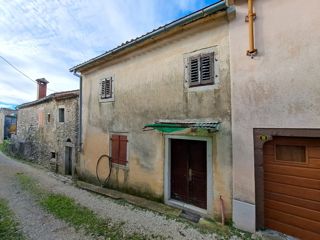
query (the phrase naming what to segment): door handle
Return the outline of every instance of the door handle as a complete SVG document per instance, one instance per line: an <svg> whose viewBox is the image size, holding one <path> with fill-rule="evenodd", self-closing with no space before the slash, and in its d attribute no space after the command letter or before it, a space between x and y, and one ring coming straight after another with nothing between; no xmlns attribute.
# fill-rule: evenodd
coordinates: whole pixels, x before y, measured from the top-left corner
<svg viewBox="0 0 320 240"><path fill-rule="evenodd" d="M190 168L188 172L188 179L190 183L192 180L192 169Z"/></svg>

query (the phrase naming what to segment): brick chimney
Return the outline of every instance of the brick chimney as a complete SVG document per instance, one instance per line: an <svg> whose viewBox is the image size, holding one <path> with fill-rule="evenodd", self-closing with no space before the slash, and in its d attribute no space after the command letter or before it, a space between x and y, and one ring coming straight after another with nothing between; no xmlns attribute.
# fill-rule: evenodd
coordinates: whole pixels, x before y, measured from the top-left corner
<svg viewBox="0 0 320 240"><path fill-rule="evenodd" d="M45 78L41 78L36 80L38 84L37 100L38 99L40 99L46 97L47 89L47 84L49 83Z"/></svg>

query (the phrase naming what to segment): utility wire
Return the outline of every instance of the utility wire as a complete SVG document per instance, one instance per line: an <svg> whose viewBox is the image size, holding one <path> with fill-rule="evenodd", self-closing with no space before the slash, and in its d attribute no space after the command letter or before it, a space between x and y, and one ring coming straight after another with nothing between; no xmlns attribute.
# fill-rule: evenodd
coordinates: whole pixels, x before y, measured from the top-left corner
<svg viewBox="0 0 320 240"><path fill-rule="evenodd" d="M27 75L11 63L5 58L4 57L0 55L0 58L4 61L10 66L25 77L32 81L32 82L37 83L36 81ZM58 92L58 91L50 89L51 88L46 88L49 90L53 92Z"/></svg>

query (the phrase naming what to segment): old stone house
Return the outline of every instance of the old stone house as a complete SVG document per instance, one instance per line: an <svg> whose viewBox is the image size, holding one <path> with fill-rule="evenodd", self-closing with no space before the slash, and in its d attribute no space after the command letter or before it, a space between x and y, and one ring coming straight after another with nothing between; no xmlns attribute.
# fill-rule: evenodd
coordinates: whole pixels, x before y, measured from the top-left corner
<svg viewBox="0 0 320 240"><path fill-rule="evenodd" d="M10 109L6 108L0 108L0 144L3 143L3 140L8 139L10 139L11 135L16 133L16 117L17 111L15 110Z"/></svg>
<svg viewBox="0 0 320 240"><path fill-rule="evenodd" d="M230 13L225 2L222 1L170 23L142 36L125 43L118 47L84 63L73 67L70 71L81 74L81 105L81 126L80 130L81 146L80 159L76 169L81 178L97 184L97 178L106 179L107 186L131 193L163 201L167 204L210 217L221 217L221 204L225 205L225 217L231 217L232 181L231 140L230 77L229 58L229 37L228 24ZM106 155L112 158L102 157Z"/></svg>
<svg viewBox="0 0 320 240"><path fill-rule="evenodd" d="M246 23L245 19L248 14L248 1L237 1L235 2L236 18L230 22L230 48L232 92L232 109L233 183L233 220L238 227L251 231L258 229L269 228L303 239L320 239L320 83L320 72L318 66L320 62L320 19L319 15L320 1L316 0L302 1L278 0L254 0L254 39L255 46L252 50L257 49L257 55L252 58L246 55L249 46L248 29L250 23Z"/></svg>
<svg viewBox="0 0 320 240"><path fill-rule="evenodd" d="M68 175L73 174L77 153L76 149L78 136L78 108L79 92L78 90L62 92L57 92L46 96L46 90L48 81L44 79L38 79L38 99L32 102L25 103L18 106L17 135L15 141L15 145L17 150L23 157L38 163L60 173Z"/></svg>

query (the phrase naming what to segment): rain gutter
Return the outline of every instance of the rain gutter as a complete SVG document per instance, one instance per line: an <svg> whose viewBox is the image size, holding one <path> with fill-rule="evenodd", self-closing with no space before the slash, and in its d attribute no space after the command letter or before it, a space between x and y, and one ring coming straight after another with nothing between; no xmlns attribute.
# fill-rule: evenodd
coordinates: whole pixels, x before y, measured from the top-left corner
<svg viewBox="0 0 320 240"><path fill-rule="evenodd" d="M214 13L228 8L227 2L223 0L221 1L209 6L202 9L198 11L176 20L158 29L144 35L124 44L119 46L114 49L85 62L73 67L68 71L73 72L78 72L82 68L111 55L133 46L148 39L155 37L176 27L184 25Z"/></svg>

